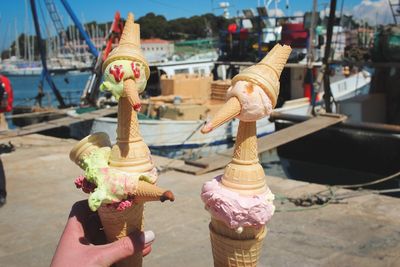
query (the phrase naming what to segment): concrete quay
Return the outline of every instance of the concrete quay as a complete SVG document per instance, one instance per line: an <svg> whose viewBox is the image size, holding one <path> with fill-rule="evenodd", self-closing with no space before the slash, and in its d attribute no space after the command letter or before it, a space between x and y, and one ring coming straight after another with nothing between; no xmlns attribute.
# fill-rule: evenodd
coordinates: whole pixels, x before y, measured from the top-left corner
<svg viewBox="0 0 400 267"><path fill-rule="evenodd" d="M365 266L400 266L400 199L370 194L346 199L343 203L298 211L293 211L296 207L286 201L281 201L282 197L297 197L318 192L326 188L325 186L274 177L267 177L267 182L273 192L279 197L275 202L278 210L268 225L268 233L265 241L259 266L271 266L275 267L292 266L300 267L305 266ZM74 187L73 180L83 172L70 161L68 155L70 150L77 141L49 137L34 134L9 140L16 146L16 151L1 156L6 175L8 196L6 205L0 208L0 266L49 266L72 205L77 201L88 197ZM144 259L144 266L185 266L200 267L213 265L208 229L209 215L205 210L199 196L202 184L223 172L219 170L211 173L195 176L174 171L168 171L160 175L159 186L170 189L175 193L176 201L172 203L148 203L145 210L146 228L154 231L156 235L152 253ZM170 159L155 157L156 163L161 166L168 164L182 164L178 161L170 162ZM348 193L342 190L337 193Z"/></svg>

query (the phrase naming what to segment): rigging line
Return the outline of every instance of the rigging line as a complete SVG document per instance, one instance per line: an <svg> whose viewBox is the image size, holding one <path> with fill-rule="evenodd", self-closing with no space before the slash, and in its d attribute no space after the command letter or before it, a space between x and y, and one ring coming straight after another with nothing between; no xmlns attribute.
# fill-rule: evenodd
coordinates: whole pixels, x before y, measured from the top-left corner
<svg viewBox="0 0 400 267"><path fill-rule="evenodd" d="M45 13L43 11L42 2L41 0L37 1L39 2L39 7L42 19L44 24L45 24L45 28L47 36L47 38L50 38L51 35L50 32L47 21L45 17Z"/></svg>

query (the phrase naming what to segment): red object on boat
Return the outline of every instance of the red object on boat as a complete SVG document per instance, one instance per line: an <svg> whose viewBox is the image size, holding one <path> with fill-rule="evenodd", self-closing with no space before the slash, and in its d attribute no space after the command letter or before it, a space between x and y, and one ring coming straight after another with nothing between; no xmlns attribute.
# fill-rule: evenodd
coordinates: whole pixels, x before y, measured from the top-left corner
<svg viewBox="0 0 400 267"><path fill-rule="evenodd" d="M241 40L244 40L248 38L249 33L248 29L243 28L241 29L240 30L239 36Z"/></svg>
<svg viewBox="0 0 400 267"><path fill-rule="evenodd" d="M237 30L237 25L234 23L230 24L228 26L228 32L231 33L231 34L236 32Z"/></svg>
<svg viewBox="0 0 400 267"><path fill-rule="evenodd" d="M310 83L305 83L304 86L304 97L307 97L311 102L312 92L311 94L312 87Z"/></svg>
<svg viewBox="0 0 400 267"><path fill-rule="evenodd" d="M6 112L10 112L12 110L13 104L13 92L11 84L9 80L6 76L0 75L0 86L5 89L4 90L0 96L0 113Z"/></svg>
<svg viewBox="0 0 400 267"><path fill-rule="evenodd" d="M105 61L108 56L109 53L111 52L113 43L117 44L119 41L120 37L122 33L123 25L120 17L120 13L117 11L115 14L114 19L109 32L106 38L106 46L103 52L103 61Z"/></svg>
<svg viewBox="0 0 400 267"><path fill-rule="evenodd" d="M282 26L281 41L284 44L290 45L293 48L306 48L307 46L308 35L308 31L304 29L304 24L302 23L287 23Z"/></svg>

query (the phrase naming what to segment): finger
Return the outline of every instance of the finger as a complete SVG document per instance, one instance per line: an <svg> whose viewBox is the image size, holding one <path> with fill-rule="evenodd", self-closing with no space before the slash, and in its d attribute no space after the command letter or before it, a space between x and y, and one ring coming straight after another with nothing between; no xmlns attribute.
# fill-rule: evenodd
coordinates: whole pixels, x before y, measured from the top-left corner
<svg viewBox="0 0 400 267"><path fill-rule="evenodd" d="M102 246L102 256L100 260L100 264L108 266L118 261L134 254L134 252L140 250L144 251L147 255L151 250L151 244L155 238L154 232L150 231L147 231L139 235L137 234L132 234L119 240L107 245Z"/></svg>
<svg viewBox="0 0 400 267"><path fill-rule="evenodd" d="M100 253L96 253L99 257L99 262L97 263L101 266L109 266L116 262L117 262L125 258L134 254L135 250L135 242L133 237L131 236L126 236L110 244L99 247L99 249L101 249Z"/></svg>
<svg viewBox="0 0 400 267"><path fill-rule="evenodd" d="M152 250L152 249L151 245L147 245L147 247L145 244L144 250L143 248L142 253L143 257L147 256Z"/></svg>

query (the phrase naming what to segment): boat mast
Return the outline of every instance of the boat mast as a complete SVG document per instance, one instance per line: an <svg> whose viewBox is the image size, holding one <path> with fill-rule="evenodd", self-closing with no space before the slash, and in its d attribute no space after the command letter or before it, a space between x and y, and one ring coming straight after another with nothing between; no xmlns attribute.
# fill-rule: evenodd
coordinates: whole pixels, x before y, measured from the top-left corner
<svg viewBox="0 0 400 267"><path fill-rule="evenodd" d="M95 46L94 45L91 41L90 38L77 17L70 6L66 0L61 0L61 2L69 15L78 29L80 31L79 32L84 39L86 43L88 46L90 53L96 58L98 57L99 53Z"/></svg>
<svg viewBox="0 0 400 267"><path fill-rule="evenodd" d="M312 63L313 63L315 58L314 51L315 46L314 45L315 34L316 20L316 14L317 4L317 0L313 0L313 8L312 12L310 30L310 34L309 38L308 47L307 64L309 69L312 69Z"/></svg>
<svg viewBox="0 0 400 267"><path fill-rule="evenodd" d="M57 99L60 105L60 108L65 108L66 106L64 100L62 96L56 87L47 68L46 55L45 49L43 45L43 41L41 37L41 33L39 24L35 2L35 0L30 0L32 14L34 22L34 25L36 33L38 46L42 64L42 68L43 68L41 76L41 82L42 84L44 78L46 79Z"/></svg>
<svg viewBox="0 0 400 267"><path fill-rule="evenodd" d="M17 27L17 18L15 18L15 35L16 49L15 54L17 59L21 58L20 57L20 51L18 34Z"/></svg>
<svg viewBox="0 0 400 267"><path fill-rule="evenodd" d="M24 30L24 60L29 60L28 43L28 37L27 39L28 33L28 22L27 13L28 15L27 6L27 0L25 0L25 13Z"/></svg>
<svg viewBox="0 0 400 267"><path fill-rule="evenodd" d="M329 63L331 51L332 35L333 31L333 27L335 19L336 4L336 0L331 0L330 3L330 11L328 20L327 31L327 38L324 55L323 61L324 69L324 97L326 112L330 113L332 112L331 101L332 95L330 85L330 67Z"/></svg>

